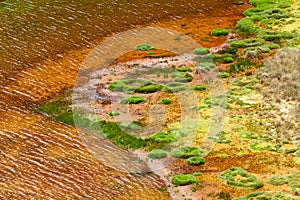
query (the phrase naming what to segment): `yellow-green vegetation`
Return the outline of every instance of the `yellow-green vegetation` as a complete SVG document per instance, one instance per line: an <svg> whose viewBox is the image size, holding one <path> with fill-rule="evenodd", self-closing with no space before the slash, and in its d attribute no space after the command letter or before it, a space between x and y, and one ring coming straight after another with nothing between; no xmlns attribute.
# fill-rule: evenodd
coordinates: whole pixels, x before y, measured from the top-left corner
<svg viewBox="0 0 300 200"><path fill-rule="evenodd" d="M146 101L144 97L138 96L129 96L131 97L126 97L122 99L121 99L120 103L123 104L144 104Z"/></svg>
<svg viewBox="0 0 300 200"><path fill-rule="evenodd" d="M291 189L293 192L299 194L300 190L300 172L299 172L286 176L275 176L268 179L267 178L267 183L271 184L272 185L279 186L287 184Z"/></svg>
<svg viewBox="0 0 300 200"><path fill-rule="evenodd" d="M169 83L165 86L164 86L162 90L163 92L172 93L177 93L183 91L185 91L189 89L187 85L183 83L179 82L171 82Z"/></svg>
<svg viewBox="0 0 300 200"><path fill-rule="evenodd" d="M162 143L168 143L172 142L175 138L175 134L168 132L160 131L162 132L159 132L155 134L152 137L151 135L151 139L155 141L155 142Z"/></svg>
<svg viewBox="0 0 300 200"><path fill-rule="evenodd" d="M152 151L148 153L148 157L154 159L159 159L167 157L167 153L163 150L159 149L156 149L152 150Z"/></svg>
<svg viewBox="0 0 300 200"><path fill-rule="evenodd" d="M231 143L232 141L225 136L229 134L230 133L226 131L222 131L220 132L219 132L215 134L208 136L208 139L210 139L218 143Z"/></svg>
<svg viewBox="0 0 300 200"><path fill-rule="evenodd" d="M115 116L120 115L120 113L116 111L111 111L107 114L110 116Z"/></svg>
<svg viewBox="0 0 300 200"><path fill-rule="evenodd" d="M230 42L229 45L233 47L241 48L254 47L264 45L266 43L264 39L258 38L249 38L249 39L234 41Z"/></svg>
<svg viewBox="0 0 300 200"><path fill-rule="evenodd" d="M177 147L177 148L171 151L170 155L175 158L186 158L195 157L199 157L201 156L203 152L197 147L189 146L180 146L182 147Z"/></svg>
<svg viewBox="0 0 300 200"><path fill-rule="evenodd" d="M198 182L196 178L192 175L188 174L187 175L183 174L178 174L180 175L175 175L172 179L171 181L174 185L179 186L189 185L195 183L197 183Z"/></svg>
<svg viewBox="0 0 300 200"><path fill-rule="evenodd" d="M215 29L211 32L212 37L213 36L225 36L229 34L229 31L227 29L217 28Z"/></svg>
<svg viewBox="0 0 300 200"><path fill-rule="evenodd" d="M173 102L172 99L168 98L164 98L160 100L159 103L160 104L166 104L167 105L172 103Z"/></svg>
<svg viewBox="0 0 300 200"><path fill-rule="evenodd" d="M191 67L186 66L182 66L176 69L176 70L180 72L192 72L193 70L192 71Z"/></svg>
<svg viewBox="0 0 300 200"><path fill-rule="evenodd" d="M187 164L192 165L200 165L205 164L205 159L202 157L193 156L193 157L188 158L186 161Z"/></svg>
<svg viewBox="0 0 300 200"><path fill-rule="evenodd" d="M153 93L161 89L163 87L161 86L149 81L141 79L136 79L130 78L128 79L124 79L110 83L108 87L108 89L114 92L123 92L128 94L139 93L145 94L152 93Z"/></svg>
<svg viewBox="0 0 300 200"><path fill-rule="evenodd" d="M255 192L239 197L233 199L235 200L296 200L296 197L288 193L277 191L265 191L263 192Z"/></svg>
<svg viewBox="0 0 300 200"><path fill-rule="evenodd" d="M192 89L198 91L203 91L207 89L205 85L203 84L197 84L193 86Z"/></svg>
<svg viewBox="0 0 300 200"><path fill-rule="evenodd" d="M245 170L243 168L237 167L233 167L233 168L226 170L218 177L222 179L226 182L226 183L234 187L246 189L251 190L260 188L264 186L263 182L259 180L253 175L249 173Z"/></svg>
<svg viewBox="0 0 300 200"><path fill-rule="evenodd" d="M210 53L208 52L210 52L208 48L196 48L193 50L193 54L198 55L205 55Z"/></svg>
<svg viewBox="0 0 300 200"><path fill-rule="evenodd" d="M145 51L153 49L152 45L145 43L143 44L137 45L135 48L136 50Z"/></svg>

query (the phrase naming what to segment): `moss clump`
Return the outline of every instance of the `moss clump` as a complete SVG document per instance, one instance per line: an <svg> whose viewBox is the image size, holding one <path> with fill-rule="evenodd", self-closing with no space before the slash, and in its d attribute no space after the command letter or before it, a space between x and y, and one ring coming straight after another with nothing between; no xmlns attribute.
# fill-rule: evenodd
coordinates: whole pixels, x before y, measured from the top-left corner
<svg viewBox="0 0 300 200"><path fill-rule="evenodd" d="M245 3L241 1L235 1L237 2L233 2L233 4L238 5L243 5Z"/></svg>
<svg viewBox="0 0 300 200"><path fill-rule="evenodd" d="M229 45L233 47L242 48L252 47L261 46L265 44L266 43L264 39L258 38L250 38L248 39L237 41L230 42Z"/></svg>
<svg viewBox="0 0 300 200"><path fill-rule="evenodd" d="M170 155L175 158L185 158L196 157L200 157L202 153L199 148L191 146L182 146L184 147L179 147L173 150Z"/></svg>
<svg viewBox="0 0 300 200"><path fill-rule="evenodd" d="M199 63L196 67L196 73L200 74L201 73L205 73L203 72L209 71L214 68L216 67L214 63L210 62L201 62L203 63Z"/></svg>
<svg viewBox="0 0 300 200"><path fill-rule="evenodd" d="M154 93L161 89L161 86L160 86L156 84L151 84L153 83L146 85L136 88L135 91L136 93L140 93L145 94Z"/></svg>
<svg viewBox="0 0 300 200"><path fill-rule="evenodd" d="M137 45L135 48L136 50L145 51L153 49L152 45L145 43L143 44Z"/></svg>
<svg viewBox="0 0 300 200"><path fill-rule="evenodd" d="M175 135L172 133L166 132L160 131L162 132L159 132L155 134L152 136L151 137L152 140L159 143L167 143L171 142L175 139Z"/></svg>
<svg viewBox="0 0 300 200"><path fill-rule="evenodd" d="M171 181L174 185L179 186L189 185L190 184L197 183L197 180L193 175L187 174L188 175L180 174L179 175L175 175L172 179Z"/></svg>
<svg viewBox="0 0 300 200"><path fill-rule="evenodd" d="M156 150L152 150L148 155L149 158L155 159L159 159L167 157L167 153L163 150L159 149L154 149Z"/></svg>
<svg viewBox="0 0 300 200"><path fill-rule="evenodd" d="M214 134L208 137L208 139L210 139L214 141L214 142L221 143L231 143L232 141L230 139L226 138L225 134L223 132L219 132L219 133Z"/></svg>
<svg viewBox="0 0 300 200"><path fill-rule="evenodd" d="M221 55L219 54L211 54L210 56L212 60L216 61L221 58Z"/></svg>
<svg viewBox="0 0 300 200"><path fill-rule="evenodd" d="M180 72L192 72L192 69L190 67L186 66L183 66L176 69L176 70Z"/></svg>
<svg viewBox="0 0 300 200"><path fill-rule="evenodd" d="M280 186L288 183L288 181L287 177L281 176L274 176L276 177L272 177L268 179L267 178L267 183L272 184L270 185Z"/></svg>
<svg viewBox="0 0 300 200"><path fill-rule="evenodd" d="M193 50L193 54L198 55L205 55L210 53L208 52L210 52L208 48L196 48Z"/></svg>
<svg viewBox="0 0 300 200"><path fill-rule="evenodd" d="M126 97L122 99L121 98L121 103L124 104L144 104L146 101L144 97L138 96L129 96L131 97Z"/></svg>
<svg viewBox="0 0 300 200"><path fill-rule="evenodd" d="M226 72L220 72L217 74L217 78L229 78L230 76L230 74Z"/></svg>
<svg viewBox="0 0 300 200"><path fill-rule="evenodd" d="M218 177L222 179L225 181L225 182L232 186L245 189L252 190L260 188L264 186L263 182L259 180L253 175L249 174L247 171L242 168L238 167L233 167L233 168L226 170Z"/></svg>
<svg viewBox="0 0 300 200"><path fill-rule="evenodd" d="M264 191L262 192L255 192L239 197L233 199L236 200L256 200L254 199L261 200L297 200L291 194L277 191Z"/></svg>
<svg viewBox="0 0 300 200"><path fill-rule="evenodd" d="M229 31L227 29L217 28L215 29L211 32L212 37L213 36L225 36L229 34Z"/></svg>
<svg viewBox="0 0 300 200"><path fill-rule="evenodd" d="M251 143L250 142L250 146L249 144L251 150L256 151L268 150L271 151L277 151L277 148L270 144L266 143L263 142L265 141L260 140L256 140L258 141L255 141Z"/></svg>
<svg viewBox="0 0 300 200"><path fill-rule="evenodd" d="M290 4L291 2L291 0L274 0L276 1L272 0L250 0L249 3L255 6L261 7L263 5L268 5L277 4L281 4L285 3Z"/></svg>
<svg viewBox="0 0 300 200"><path fill-rule="evenodd" d="M186 162L187 164L192 165L200 165L205 164L205 159L202 157L191 157L187 159Z"/></svg>
<svg viewBox="0 0 300 200"><path fill-rule="evenodd" d="M200 172L194 172L193 175L196 176L202 176L202 173Z"/></svg>
<svg viewBox="0 0 300 200"><path fill-rule="evenodd" d="M173 82L169 83L165 86L163 87L162 91L164 92L171 93L175 93L188 90L188 86L186 84L178 82Z"/></svg>
<svg viewBox="0 0 300 200"><path fill-rule="evenodd" d="M236 26L236 29L240 32L247 34L257 34L261 28L258 26L254 24L254 20L248 17L244 18L241 18L243 19L239 20Z"/></svg>
<svg viewBox="0 0 300 200"><path fill-rule="evenodd" d="M295 193L300 191L300 172L296 172L298 173L295 173L291 175L287 176L288 180L288 184L290 188L291 188L294 193L295 191Z"/></svg>
<svg viewBox="0 0 300 200"><path fill-rule="evenodd" d="M206 86L202 84L197 84L193 86L192 89L198 91L202 91L206 90Z"/></svg>
<svg viewBox="0 0 300 200"><path fill-rule="evenodd" d="M292 33L286 31L282 32L278 31L264 31L260 32L257 36L257 37L267 41L273 41L278 42L283 39L290 39L294 38L295 35Z"/></svg>
<svg viewBox="0 0 300 200"><path fill-rule="evenodd" d="M169 98L164 98L160 100L159 103L160 104L171 104L173 101Z"/></svg>
<svg viewBox="0 0 300 200"><path fill-rule="evenodd" d="M191 74L187 72L186 73L184 72L175 72L171 74L171 77L174 78L175 83L176 82L180 82L184 83L189 82L193 80L193 78Z"/></svg>
<svg viewBox="0 0 300 200"><path fill-rule="evenodd" d="M217 60L215 61L220 62L224 64L230 63L234 62L234 57L230 55L225 55L227 56L224 56L220 58Z"/></svg>
<svg viewBox="0 0 300 200"><path fill-rule="evenodd" d="M242 132L241 134L240 132L240 137L244 139L256 139L260 137L259 134L258 134L254 132Z"/></svg>
<svg viewBox="0 0 300 200"><path fill-rule="evenodd" d="M107 114L110 116L115 116L120 115L120 113L116 111L111 111Z"/></svg>

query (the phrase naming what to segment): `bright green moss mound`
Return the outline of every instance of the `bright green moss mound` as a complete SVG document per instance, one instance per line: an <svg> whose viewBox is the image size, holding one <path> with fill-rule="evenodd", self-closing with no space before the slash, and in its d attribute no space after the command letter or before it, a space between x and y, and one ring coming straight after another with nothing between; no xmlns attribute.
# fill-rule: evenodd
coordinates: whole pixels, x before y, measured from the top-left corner
<svg viewBox="0 0 300 200"><path fill-rule="evenodd" d="M121 98L121 103L124 104L144 104L146 101L144 97L138 96L129 96L131 97L126 97L122 99Z"/></svg>
<svg viewBox="0 0 300 200"><path fill-rule="evenodd" d="M188 175L180 174L179 175L175 175L172 179L171 181L174 185L179 186L189 185L195 183L197 183L197 180L193 175L187 174Z"/></svg>
<svg viewBox="0 0 300 200"><path fill-rule="evenodd" d="M110 116L115 116L120 115L120 113L116 111L111 111L107 114Z"/></svg>
<svg viewBox="0 0 300 200"><path fill-rule="evenodd" d="M195 90L198 91L202 91L206 90L206 86L202 84L197 84L192 87L194 91Z"/></svg>
<svg viewBox="0 0 300 200"><path fill-rule="evenodd" d="M144 43L144 44L137 45L135 48L136 50L145 51L153 49L152 45Z"/></svg>
<svg viewBox="0 0 300 200"><path fill-rule="evenodd" d="M159 103L160 104L167 104L165 105L170 104L173 102L170 98L169 98L164 98L160 100Z"/></svg>
<svg viewBox="0 0 300 200"><path fill-rule="evenodd" d="M292 33L284 31L285 32L273 31L264 31L260 32L257 36L257 37L267 41L280 41L282 39L292 39L295 35Z"/></svg>
<svg viewBox="0 0 300 200"><path fill-rule="evenodd" d="M290 3L291 3L291 0L250 0L249 3L255 6L267 5L274 4Z"/></svg>
<svg viewBox="0 0 300 200"><path fill-rule="evenodd" d="M215 29L211 32L212 37L213 36L225 36L229 34L229 31L227 29L217 28Z"/></svg>
<svg viewBox="0 0 300 200"><path fill-rule="evenodd" d="M255 192L239 197L233 199L235 200L297 200L291 194L277 191L266 191L262 192Z"/></svg>
<svg viewBox="0 0 300 200"><path fill-rule="evenodd" d="M176 70L180 72L192 72L192 69L190 67L186 66L183 66L176 69Z"/></svg>
<svg viewBox="0 0 300 200"><path fill-rule="evenodd" d="M233 47L241 48L254 47L264 45L266 43L264 39L258 38L250 38L248 39L237 41L230 42L229 45Z"/></svg>
<svg viewBox="0 0 300 200"><path fill-rule="evenodd" d="M192 165L200 165L205 164L205 159L202 157L191 157L187 159L186 162L187 164Z"/></svg>
<svg viewBox="0 0 300 200"><path fill-rule="evenodd" d="M264 186L263 182L259 180L253 175L249 174L247 171L242 168L238 167L233 167L233 168L226 170L218 177L222 179L225 181L225 182L234 187L241 188L245 189L252 190L260 188Z"/></svg>
<svg viewBox="0 0 300 200"><path fill-rule="evenodd" d="M236 29L240 32L247 34L257 34L258 32L261 28L258 26L254 24L254 19L247 17L245 18L241 18L243 19L239 20L236 26Z"/></svg>
<svg viewBox="0 0 300 200"><path fill-rule="evenodd" d="M156 150L152 150L148 155L149 158L155 159L159 159L167 157L167 153L163 150L159 149L154 149Z"/></svg>
<svg viewBox="0 0 300 200"><path fill-rule="evenodd" d="M175 139L175 135L172 133L166 132L160 131L162 132L159 132L155 134L152 137L151 135L151 139L155 141L155 142L162 143L167 143L171 142Z"/></svg>
<svg viewBox="0 0 300 200"><path fill-rule="evenodd" d="M161 89L161 86L160 86L156 84L148 84L150 85L145 85L137 88L135 91L136 93L140 93L145 94L154 93Z"/></svg>
<svg viewBox="0 0 300 200"><path fill-rule="evenodd" d="M199 148L191 146L182 146L184 147L179 147L173 150L170 155L175 158L185 158L196 157L200 157L202 153Z"/></svg>
<svg viewBox="0 0 300 200"><path fill-rule="evenodd" d="M205 55L210 53L208 52L210 52L208 48L196 48L193 50L193 54L198 55Z"/></svg>

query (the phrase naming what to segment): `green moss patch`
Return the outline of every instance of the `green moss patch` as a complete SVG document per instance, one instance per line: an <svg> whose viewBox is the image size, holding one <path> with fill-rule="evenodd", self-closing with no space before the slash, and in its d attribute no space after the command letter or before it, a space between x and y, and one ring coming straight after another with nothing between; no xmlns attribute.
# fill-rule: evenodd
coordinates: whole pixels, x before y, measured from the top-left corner
<svg viewBox="0 0 300 200"><path fill-rule="evenodd" d="M262 192L255 192L239 197L233 199L235 200L297 200L291 194L277 191L266 191Z"/></svg>
<svg viewBox="0 0 300 200"><path fill-rule="evenodd" d="M167 132L160 131L162 132L159 132L151 136L151 139L155 141L155 142L162 143L167 143L172 142L175 138L175 134Z"/></svg>
<svg viewBox="0 0 300 200"><path fill-rule="evenodd" d="M192 175L188 174L187 175L181 174L177 175L175 175L172 179L171 181L174 185L179 186L189 185L195 183L197 183L198 182L196 178Z"/></svg>
<svg viewBox="0 0 300 200"><path fill-rule="evenodd" d="M242 168L238 167L233 167L233 168L226 170L218 177L222 179L225 181L225 182L234 187L241 188L245 189L252 190L260 188L264 186L263 182L259 180L253 175L249 174L247 171Z"/></svg>
<svg viewBox="0 0 300 200"><path fill-rule="evenodd" d="M205 159L202 157L191 157L187 159L186 162L187 164L192 165L200 165L205 164Z"/></svg>
<svg viewBox="0 0 300 200"><path fill-rule="evenodd" d="M229 78L230 76L231 75L227 72L220 72L217 74L217 78Z"/></svg>
<svg viewBox="0 0 300 200"><path fill-rule="evenodd" d="M187 85L183 83L179 82L172 82L170 83L169 83L165 86L163 87L162 91L164 92L171 93L175 93L185 91L189 89Z"/></svg>
<svg viewBox="0 0 300 200"><path fill-rule="evenodd" d="M229 45L233 47L241 48L254 47L264 45L266 43L264 39L258 38L250 38L248 39L237 41L230 42Z"/></svg>
<svg viewBox="0 0 300 200"><path fill-rule="evenodd" d="M115 116L120 115L120 113L116 111L111 111L107 114L110 116Z"/></svg>
<svg viewBox="0 0 300 200"><path fill-rule="evenodd" d="M163 150L159 149L155 149L154 151L153 149L150 153L149 151L148 157L154 159L159 159L167 157L167 153Z"/></svg>
<svg viewBox="0 0 300 200"><path fill-rule="evenodd" d="M257 139L261 136L257 133L253 132L249 131L250 132L244 132L240 133L240 137L243 139Z"/></svg>
<svg viewBox="0 0 300 200"><path fill-rule="evenodd" d="M186 66L183 66L176 69L176 70L180 72L192 72L193 71L190 67Z"/></svg>
<svg viewBox="0 0 300 200"><path fill-rule="evenodd" d="M219 132L208 137L208 139L215 141L213 142L222 143L231 143L232 141L226 137L226 134L228 133L224 133L222 130L221 132Z"/></svg>
<svg viewBox="0 0 300 200"><path fill-rule="evenodd" d="M145 43L143 44L137 45L135 48L136 50L145 51L153 49L153 46L149 44Z"/></svg>
<svg viewBox="0 0 300 200"><path fill-rule="evenodd" d="M138 96L129 96L131 97L126 97L122 99L121 98L121 103L124 104L144 104L146 101L144 97Z"/></svg>
<svg viewBox="0 0 300 200"><path fill-rule="evenodd" d="M170 155L175 158L186 158L195 157L199 157L201 156L203 152L202 151L201 152L199 148L191 146L181 146L183 147L179 147L173 150Z"/></svg>
<svg viewBox="0 0 300 200"><path fill-rule="evenodd" d="M270 185L280 186L288 183L288 181L287 177L281 176L276 176L272 177L268 179L267 178L267 183L272 184Z"/></svg>
<svg viewBox="0 0 300 200"><path fill-rule="evenodd" d="M149 93L153 93L161 89L162 88L161 86L149 81L141 79L121 79L123 80L116 81L111 83L108 87L108 89L114 92L123 92L128 94L139 93L147 94Z"/></svg>
<svg viewBox="0 0 300 200"><path fill-rule="evenodd" d="M205 55L210 53L208 52L210 52L208 48L196 48L193 50L193 54L198 55Z"/></svg>
<svg viewBox="0 0 300 200"><path fill-rule="evenodd" d="M205 85L201 84L197 84L193 86L192 89L198 91L203 91L207 89Z"/></svg>
<svg viewBox="0 0 300 200"><path fill-rule="evenodd" d="M225 36L229 34L229 31L227 29L217 28L215 29L211 32L212 37L213 36Z"/></svg>
<svg viewBox="0 0 300 200"><path fill-rule="evenodd" d="M167 104L165 105L170 104L173 102L170 98L169 98L164 98L160 100L159 103L160 104Z"/></svg>
<svg viewBox="0 0 300 200"><path fill-rule="evenodd" d="M254 19L252 19L248 17L247 18L243 18L237 22L236 29L240 32L247 34L257 34L261 28L259 26L254 24Z"/></svg>

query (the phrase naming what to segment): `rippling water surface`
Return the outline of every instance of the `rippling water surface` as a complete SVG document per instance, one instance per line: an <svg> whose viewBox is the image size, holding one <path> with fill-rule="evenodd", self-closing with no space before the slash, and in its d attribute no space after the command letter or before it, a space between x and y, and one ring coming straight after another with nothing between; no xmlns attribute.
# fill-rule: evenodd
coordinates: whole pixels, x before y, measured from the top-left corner
<svg viewBox="0 0 300 200"><path fill-rule="evenodd" d="M131 175L122 173L109 168L91 156L83 146L75 128L53 121L46 116L35 113L35 104L39 101L50 97L58 93L64 88L72 86L79 66L87 53L79 49L93 46L99 39L140 25L154 23L163 19L177 19L189 14L203 13L209 15L217 14L220 9L229 8L233 1L227 0L221 2L217 0L167 0L163 1L151 0L112 0L108 1L97 0L0 0L0 199L98 199L169 199L166 194L158 190L162 182L156 177ZM71 50L80 52L75 55L70 54L66 60L65 54ZM48 59L50 62L42 62Z"/></svg>

